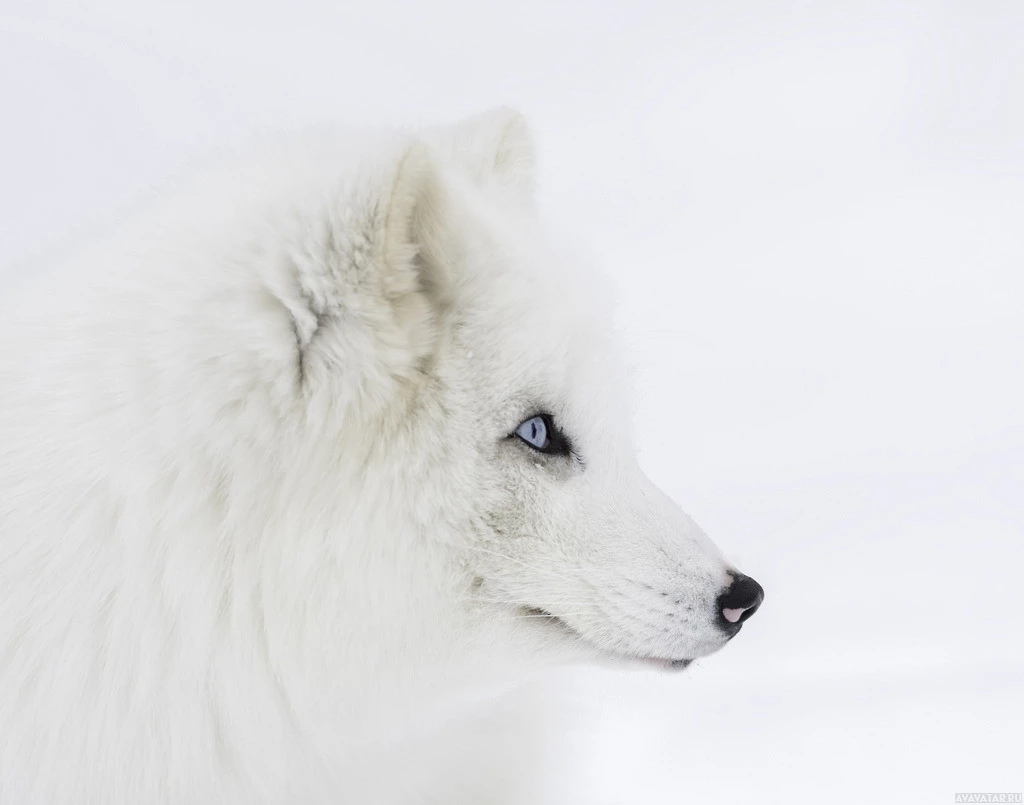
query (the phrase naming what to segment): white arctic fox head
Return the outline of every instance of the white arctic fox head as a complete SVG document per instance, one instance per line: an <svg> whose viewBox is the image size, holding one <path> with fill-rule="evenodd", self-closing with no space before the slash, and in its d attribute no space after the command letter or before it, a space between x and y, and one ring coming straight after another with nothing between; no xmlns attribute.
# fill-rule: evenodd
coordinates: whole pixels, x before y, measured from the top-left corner
<svg viewBox="0 0 1024 805"><path fill-rule="evenodd" d="M363 385L362 394L380 402L364 408L348 426L368 441L360 461L376 475L364 479L363 506L392 508L395 530L414 529L422 542L443 545L448 568L439 571L437 602L428 605L437 627L452 632L465 652L519 664L548 664L575 658L647 663L676 669L723 646L761 602L758 585L730 568L697 525L647 479L636 463L624 377L612 339L611 315L589 276L547 240L531 198L533 158L530 137L519 115L499 110L453 128L428 131L398 155L393 175L385 170L387 214L371 218L365 241L382 244L375 266L393 310L389 320L404 341L396 363L377 367L379 389ZM393 565L399 585L413 573L423 549L404 538Z"/></svg>
<svg viewBox="0 0 1024 805"><path fill-rule="evenodd" d="M501 110L448 129L362 138L329 132L245 158L178 188L115 235L97 240L46 273L0 317L0 492L14 490L15 504L0 509L0 634L17 635L0 674L0 723L21 724L18 740L0 741L0 771L23 768L26 758L49 753L35 779L55 782L68 752L102 785L145 744L147 764L169 757L186 787L217 746L242 759L253 780L284 762L276 735L297 727L328 753L378 734L429 700L444 707L462 691L505 685L532 669L579 660L680 667L723 646L761 602L760 586L728 566L698 527L646 478L636 463L622 373L612 340L611 315L586 272L547 240L532 200L532 147L521 117ZM163 780L156 767L132 785Z"/></svg>

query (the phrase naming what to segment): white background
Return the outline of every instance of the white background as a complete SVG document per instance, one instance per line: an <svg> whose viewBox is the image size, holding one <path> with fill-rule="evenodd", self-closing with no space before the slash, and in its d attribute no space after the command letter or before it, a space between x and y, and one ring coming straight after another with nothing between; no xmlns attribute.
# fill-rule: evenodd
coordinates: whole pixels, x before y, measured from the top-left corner
<svg viewBox="0 0 1024 805"><path fill-rule="evenodd" d="M558 803L952 803L955 791L1024 791L1024 3L1016 2L591 2L293 2L181 0L157 8L146 3L0 0L0 262L7 265L132 198L192 155L264 127L288 129L327 119L364 123L441 123L502 103L521 108L535 127L541 157L541 201L548 216L618 284L622 324L637 370L637 428L645 467L767 591L766 604L733 645L681 676L577 674L563 684L585 714L559 762L573 783Z"/></svg>

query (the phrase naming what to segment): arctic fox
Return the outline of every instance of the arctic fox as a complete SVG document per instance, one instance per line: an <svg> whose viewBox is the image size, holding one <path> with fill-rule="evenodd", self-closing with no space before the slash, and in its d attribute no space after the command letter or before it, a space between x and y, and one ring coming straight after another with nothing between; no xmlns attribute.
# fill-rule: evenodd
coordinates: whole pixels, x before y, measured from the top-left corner
<svg viewBox="0 0 1024 805"><path fill-rule="evenodd" d="M23 805L435 802L429 790L387 794L367 771L381 754L412 735L430 742L450 714L512 689L538 670L581 661L678 668L723 646L762 602L761 587L728 565L700 529L642 474L631 442L630 416L605 299L590 276L546 237L534 205L532 140L520 114L501 109L453 126L410 133L327 131L252 148L180 181L125 222L45 266L0 304L0 803Z"/></svg>

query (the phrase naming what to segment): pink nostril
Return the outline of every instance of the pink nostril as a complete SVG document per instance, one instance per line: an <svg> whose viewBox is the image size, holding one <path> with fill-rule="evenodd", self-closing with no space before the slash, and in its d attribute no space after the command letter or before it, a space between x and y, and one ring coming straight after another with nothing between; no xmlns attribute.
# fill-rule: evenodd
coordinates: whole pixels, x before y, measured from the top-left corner
<svg viewBox="0 0 1024 805"><path fill-rule="evenodd" d="M724 608L722 611L723 616L728 622L733 623L739 622L740 618L747 608Z"/></svg>

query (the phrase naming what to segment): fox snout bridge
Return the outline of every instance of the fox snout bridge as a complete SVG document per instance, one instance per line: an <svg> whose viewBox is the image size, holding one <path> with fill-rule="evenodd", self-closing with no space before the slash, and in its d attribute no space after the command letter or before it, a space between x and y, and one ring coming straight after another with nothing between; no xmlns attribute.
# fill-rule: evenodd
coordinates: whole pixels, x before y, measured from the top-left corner
<svg viewBox="0 0 1024 805"><path fill-rule="evenodd" d="M738 631L741 624L756 612L764 599L764 591L760 584L753 579L743 574L732 573L733 580L731 584L717 599L720 625L727 631L732 632Z"/></svg>

